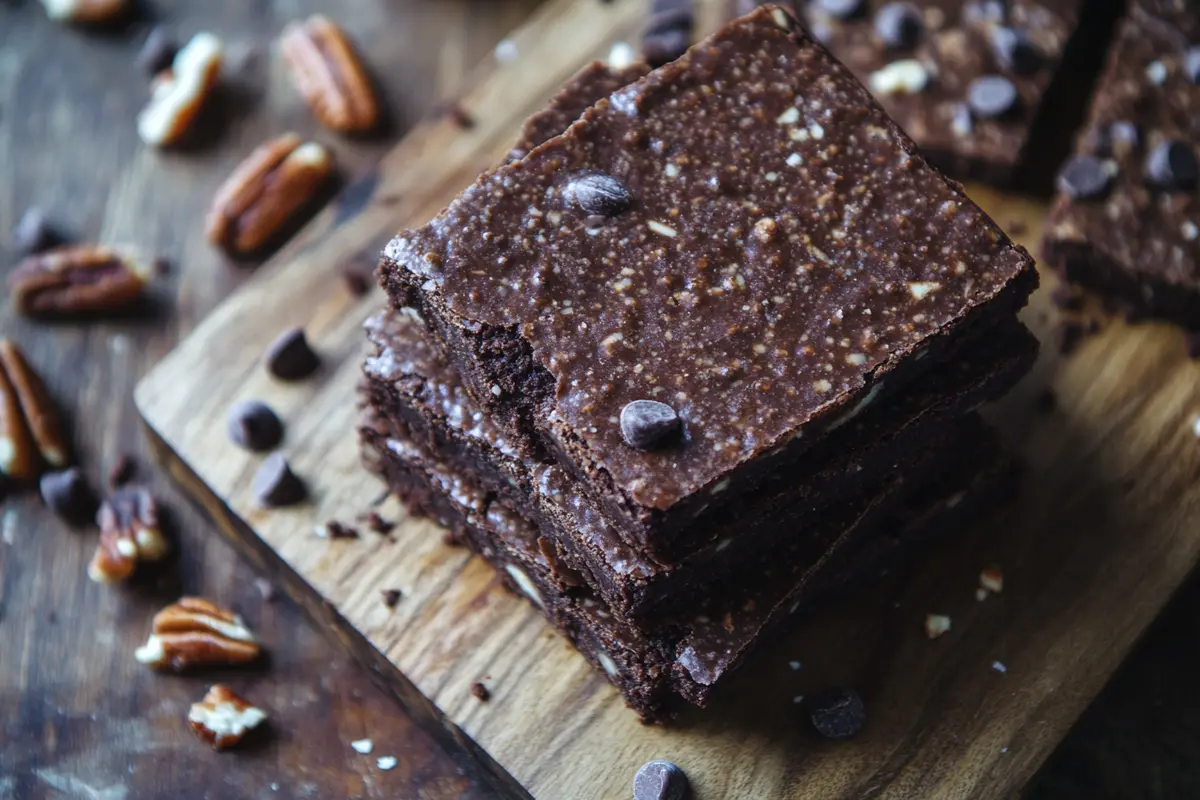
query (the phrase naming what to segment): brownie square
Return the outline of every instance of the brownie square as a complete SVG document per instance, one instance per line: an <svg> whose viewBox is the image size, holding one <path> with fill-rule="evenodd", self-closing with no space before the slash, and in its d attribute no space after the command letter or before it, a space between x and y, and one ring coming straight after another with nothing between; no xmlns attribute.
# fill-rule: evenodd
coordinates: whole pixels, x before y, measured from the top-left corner
<svg viewBox="0 0 1200 800"><path fill-rule="evenodd" d="M1065 165L1059 176L1060 191L1048 221L1044 244L1045 260L1069 281L1095 291L1140 316L1160 317L1193 330L1200 328L1200 197L1197 176L1200 153L1200 7L1182 0L1137 1L1124 21L1091 107L1087 125L1078 140L1076 153Z"/></svg>
<svg viewBox="0 0 1200 800"><path fill-rule="evenodd" d="M706 519L780 469L804 476L803 456L822 438L933 366L951 346L1011 318L1037 282L1031 261L960 190L928 165L855 79L780 10L765 7L738 21L677 60L599 102L563 135L532 150L524 159L482 177L427 227L393 239L380 266L392 304L423 320L464 377L477 403L510 435L512 446L537 459L555 461L598 500L597 506L631 546L665 561L686 552ZM668 403L683 422L677 436L652 449L629 446L620 422L623 409L638 399Z"/></svg>

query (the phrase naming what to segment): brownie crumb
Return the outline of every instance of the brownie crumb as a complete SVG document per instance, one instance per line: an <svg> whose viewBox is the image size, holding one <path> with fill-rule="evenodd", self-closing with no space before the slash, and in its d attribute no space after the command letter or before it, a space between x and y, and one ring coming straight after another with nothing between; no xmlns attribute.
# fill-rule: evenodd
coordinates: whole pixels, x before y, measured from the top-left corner
<svg viewBox="0 0 1200 800"><path fill-rule="evenodd" d="M359 538L359 534L358 529L336 520L331 520L326 522L324 526L329 538L334 539L355 539Z"/></svg>
<svg viewBox="0 0 1200 800"><path fill-rule="evenodd" d="M1020 236L1028 232L1028 226L1022 219L1010 219L1005 226L1005 232L1010 236Z"/></svg>
<svg viewBox="0 0 1200 800"><path fill-rule="evenodd" d="M128 454L121 454L109 470L107 477L108 486L112 489L119 488L130 481L134 476L136 472L136 461Z"/></svg>
<svg viewBox="0 0 1200 800"><path fill-rule="evenodd" d="M1053 412L1057 405L1057 398L1055 393L1052 388L1046 387L1035 397L1035 409L1040 412L1045 413Z"/></svg>
<svg viewBox="0 0 1200 800"><path fill-rule="evenodd" d="M471 685L471 694L481 702L486 702L490 700L491 696L490 690L481 682L477 681Z"/></svg>
<svg viewBox="0 0 1200 800"><path fill-rule="evenodd" d="M1075 351L1087 334L1095 332L1095 323L1088 323L1072 320L1064 320L1055 328L1054 335L1057 351L1065 357Z"/></svg>
<svg viewBox="0 0 1200 800"><path fill-rule="evenodd" d="M403 595L400 589L390 589L382 590L381 593L384 605L390 609L394 609Z"/></svg>
<svg viewBox="0 0 1200 800"><path fill-rule="evenodd" d="M449 100L439 104L436 110L438 116L448 119L457 125L460 129L467 130L473 128L476 124L475 120L470 114L458 101L453 100Z"/></svg>
<svg viewBox="0 0 1200 800"><path fill-rule="evenodd" d="M356 256L346 261L340 268L340 274L344 284L352 296L357 297L365 296L372 289L374 270L374 265L363 256Z"/></svg>
<svg viewBox="0 0 1200 800"><path fill-rule="evenodd" d="M823 690L814 696L810 702L810 715L812 723L820 735L830 739L840 740L853 738L860 732L865 721L865 707L859 695L853 689L836 687Z"/></svg>
<svg viewBox="0 0 1200 800"><path fill-rule="evenodd" d="M1051 291L1050 298L1052 304L1057 308L1064 310L1077 310L1082 306L1083 300L1083 295L1077 288L1067 283L1060 283Z"/></svg>
<svg viewBox="0 0 1200 800"><path fill-rule="evenodd" d="M368 529L381 535L385 535L391 532L395 527L397 523L385 519L375 511L370 511L363 519Z"/></svg>

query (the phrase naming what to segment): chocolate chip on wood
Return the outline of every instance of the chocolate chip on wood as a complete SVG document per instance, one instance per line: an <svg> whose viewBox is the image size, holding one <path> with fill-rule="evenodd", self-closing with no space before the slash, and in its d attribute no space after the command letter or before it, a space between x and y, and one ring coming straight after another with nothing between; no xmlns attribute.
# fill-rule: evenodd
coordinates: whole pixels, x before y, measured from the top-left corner
<svg viewBox="0 0 1200 800"><path fill-rule="evenodd" d="M152 77L157 75L171 66L173 60L179 49L178 43L173 33L166 26L158 25L151 29L143 43L136 60L137 65Z"/></svg>
<svg viewBox="0 0 1200 800"><path fill-rule="evenodd" d="M31 255L45 251L59 242L59 238L50 223L46 214L41 208L31 207L25 211L13 229L13 244L16 250L24 255Z"/></svg>
<svg viewBox="0 0 1200 800"><path fill-rule="evenodd" d="M266 458L253 479L252 490L258 504L263 507L280 507L292 505L302 502L307 497L307 490L303 481L293 473L283 453L276 452Z"/></svg>
<svg viewBox="0 0 1200 800"><path fill-rule="evenodd" d="M253 451L268 451L279 445L283 437L283 425L273 410L263 402L255 400L237 402L229 411L227 417L227 429L230 439L240 447Z"/></svg>
<svg viewBox="0 0 1200 800"><path fill-rule="evenodd" d="M671 761L656 760L647 763L640 768L634 777L633 786L634 800L682 800L688 795L689 783L686 773Z"/></svg>
<svg viewBox="0 0 1200 800"><path fill-rule="evenodd" d="M865 708L860 696L853 689L836 687L823 690L814 695L809 701L811 721L818 732L826 738L840 740L853 738L860 732L865 722Z"/></svg>
<svg viewBox="0 0 1200 800"><path fill-rule="evenodd" d="M290 381L303 379L311 375L320 365L319 357L309 344L304 329L299 327L294 327L281 334L269 347L265 355L265 365L269 373L282 380Z"/></svg>
<svg viewBox="0 0 1200 800"><path fill-rule="evenodd" d="M94 518L97 505L97 499L81 470L73 467L59 472L48 472L41 476L39 483L40 493L48 508L59 517L73 525L81 525Z"/></svg>

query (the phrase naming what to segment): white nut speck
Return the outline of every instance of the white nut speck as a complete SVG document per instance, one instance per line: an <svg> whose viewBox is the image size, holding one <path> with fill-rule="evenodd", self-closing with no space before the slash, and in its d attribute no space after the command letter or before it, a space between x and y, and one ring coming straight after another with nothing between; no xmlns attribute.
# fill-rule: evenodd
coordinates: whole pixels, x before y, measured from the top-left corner
<svg viewBox="0 0 1200 800"><path fill-rule="evenodd" d="M773 20L777 26L786 31L791 31L791 22L788 14L779 7L772 8L772 16Z"/></svg>
<svg viewBox="0 0 1200 800"><path fill-rule="evenodd" d="M1193 419L1192 428L1194 435L1200 438L1200 415L1198 415Z"/></svg>
<svg viewBox="0 0 1200 800"><path fill-rule="evenodd" d="M389 771L393 769L397 766L398 762L397 758L393 756L384 756L377 759L377 768L383 771Z"/></svg>
<svg viewBox="0 0 1200 800"><path fill-rule="evenodd" d="M792 106L776 118L776 123L784 125L791 124L798 121L800 118L800 113L798 107Z"/></svg>
<svg viewBox="0 0 1200 800"><path fill-rule="evenodd" d="M521 590L532 600L539 606L544 608L544 604L536 587L526 573L514 565L508 564L505 568L508 573Z"/></svg>
<svg viewBox="0 0 1200 800"><path fill-rule="evenodd" d="M501 388L497 385L492 385L490 388L490 393L495 396L499 397L502 393Z"/></svg>
<svg viewBox="0 0 1200 800"><path fill-rule="evenodd" d="M768 182L773 182L777 181L779 176L777 172L771 171L765 174L764 177Z"/></svg>
<svg viewBox="0 0 1200 800"><path fill-rule="evenodd" d="M1007 672L1007 667L1001 662L997 660L992 663L992 669L998 672L1003 673Z"/></svg>
<svg viewBox="0 0 1200 800"><path fill-rule="evenodd" d="M801 155L797 153L792 153L787 158L785 163L790 167L797 167L803 163L803 159Z"/></svg>
<svg viewBox="0 0 1200 800"><path fill-rule="evenodd" d="M1185 220L1181 225L1181 232L1186 241L1195 241L1200 235L1200 227L1195 223L1189 220Z"/></svg>
<svg viewBox="0 0 1200 800"><path fill-rule="evenodd" d="M757 221L754 226L754 232L755 236L760 242L767 243L771 242L775 237L777 230L777 222L772 218L766 217Z"/></svg>
<svg viewBox="0 0 1200 800"><path fill-rule="evenodd" d="M358 754L368 755L374 750L374 744L372 740L368 738L351 742L351 746Z"/></svg>
<svg viewBox="0 0 1200 800"><path fill-rule="evenodd" d="M804 695L795 695L792 700L793 703L798 705L802 703L804 699Z"/></svg>
<svg viewBox="0 0 1200 800"><path fill-rule="evenodd" d="M793 660L788 662L789 668L795 671L801 669L802 664L799 660Z"/></svg>
<svg viewBox="0 0 1200 800"><path fill-rule="evenodd" d="M515 61L519 56L519 51L516 43L512 40L507 38L498 42L494 50L494 57L499 63L506 64Z"/></svg>
<svg viewBox="0 0 1200 800"><path fill-rule="evenodd" d="M619 41L613 44L608 55L607 61L610 67L617 70L624 69L633 64L637 59L637 53L634 47L626 41Z"/></svg>
<svg viewBox="0 0 1200 800"><path fill-rule="evenodd" d="M619 673L619 669L607 652L603 650L599 650L596 655L602 667L609 676L616 677Z"/></svg>
<svg viewBox="0 0 1200 800"><path fill-rule="evenodd" d="M810 138L810 134L806 128L798 128L789 131L789 136L793 141L797 141L799 142L808 140Z"/></svg>
<svg viewBox="0 0 1200 800"><path fill-rule="evenodd" d="M909 282L910 293L915 299L920 300L930 293L941 288L941 284L936 282Z"/></svg>
<svg viewBox="0 0 1200 800"><path fill-rule="evenodd" d="M1146 76L1151 83L1157 86L1161 86L1165 83L1167 76L1167 67L1163 62L1155 60L1146 67Z"/></svg>
<svg viewBox="0 0 1200 800"><path fill-rule="evenodd" d="M665 174L669 177L673 178L677 177L680 173L679 166L673 163L668 163L664 169Z"/></svg>
<svg viewBox="0 0 1200 800"><path fill-rule="evenodd" d="M669 238L675 238L677 234L676 230L673 228L655 220L651 220L647 222L647 226L653 231Z"/></svg>
<svg viewBox="0 0 1200 800"><path fill-rule="evenodd" d="M977 601L982 602L986 600L989 594L987 590L981 587L977 588L975 593L975 597Z"/></svg>
<svg viewBox="0 0 1200 800"><path fill-rule="evenodd" d="M724 491L730 486L730 480L727 478L720 481L712 487L709 494L715 495Z"/></svg>
<svg viewBox="0 0 1200 800"><path fill-rule="evenodd" d="M928 638L933 639L937 639L951 630L951 619L949 616L937 614L927 614L925 618L924 627L925 632Z"/></svg>
<svg viewBox="0 0 1200 800"><path fill-rule="evenodd" d="M979 579L981 588L991 592L998 593L1003 592L1003 587L1004 577L1002 572L998 567L992 566L983 569L980 574Z"/></svg>
<svg viewBox="0 0 1200 800"><path fill-rule="evenodd" d="M929 74L922 63L914 59L902 59L891 63L870 75L869 86L874 93L884 95L917 94L928 86Z"/></svg>
<svg viewBox="0 0 1200 800"><path fill-rule="evenodd" d="M814 139L820 140L824 138L824 128L817 122L813 122L808 127L809 132Z"/></svg>
<svg viewBox="0 0 1200 800"><path fill-rule="evenodd" d="M866 358L865 354L859 353L850 353L846 358L846 362L855 366L860 366L866 363L867 358Z"/></svg>
<svg viewBox="0 0 1200 800"><path fill-rule="evenodd" d="M813 385L814 390L820 393L824 393L830 391L832 388L832 383L826 379L821 379L814 382Z"/></svg>

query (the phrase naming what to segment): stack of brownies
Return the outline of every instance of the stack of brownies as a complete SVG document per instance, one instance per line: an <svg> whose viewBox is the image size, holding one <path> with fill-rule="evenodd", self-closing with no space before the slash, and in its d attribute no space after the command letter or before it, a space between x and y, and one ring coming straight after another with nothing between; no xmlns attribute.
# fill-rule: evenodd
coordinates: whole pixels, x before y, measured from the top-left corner
<svg viewBox="0 0 1200 800"><path fill-rule="evenodd" d="M953 184L931 168L854 77L779 8L768 5L736 21L659 70L589 68L569 84L547 111L531 120L511 162L481 177L428 225L391 241L379 267L391 308L367 324L377 350L364 367L362 440L368 463L413 510L438 519L543 612L649 721L667 718L683 699L701 706L758 642L784 625L814 594L875 570L917 539L957 527L996 496L1011 466L974 410L1007 391L1032 363L1037 343L1015 316L1037 283L1032 260Z"/></svg>

